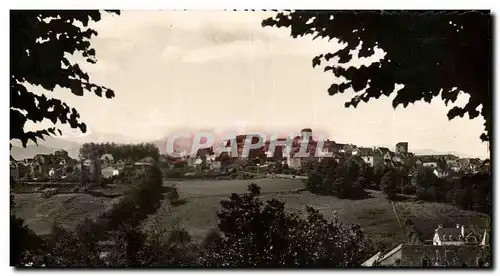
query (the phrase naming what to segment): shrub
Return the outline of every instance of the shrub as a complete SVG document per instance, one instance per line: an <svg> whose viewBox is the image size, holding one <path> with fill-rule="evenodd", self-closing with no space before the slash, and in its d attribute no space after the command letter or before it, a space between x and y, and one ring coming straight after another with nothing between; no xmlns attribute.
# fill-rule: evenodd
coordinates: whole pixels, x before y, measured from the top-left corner
<svg viewBox="0 0 500 276"><path fill-rule="evenodd" d="M316 171L312 171L308 173L308 180L306 185L307 189L313 193L317 193L321 191L322 190L323 182L323 175Z"/></svg>
<svg viewBox="0 0 500 276"><path fill-rule="evenodd" d="M173 229L170 233L168 239L168 243L172 244L175 243L187 243L191 242L191 237L189 233L184 229Z"/></svg>
<svg viewBox="0 0 500 276"><path fill-rule="evenodd" d="M202 260L202 266L242 268L247 267L259 267L263 268L276 267L350 267L360 265L372 252L370 244L365 238L359 226L344 227L335 217L333 221L328 221L315 209L306 207L309 216L305 220L294 214L287 213L284 208L284 203L277 200L271 200L264 204L259 200L260 188L253 183L249 188L249 193L241 196L234 193L228 201L221 201L222 209L217 213L220 220L219 228L223 234L220 245L214 247L204 253Z"/></svg>
<svg viewBox="0 0 500 276"><path fill-rule="evenodd" d="M431 187L426 189L424 188L418 188L416 196L418 200L429 201L435 201L436 199L435 192L433 187Z"/></svg>
<svg viewBox="0 0 500 276"><path fill-rule="evenodd" d="M396 197L398 188L396 184L394 172L391 170L387 170L383 175L380 182L380 187L382 192L386 195L388 199L393 199Z"/></svg>
<svg viewBox="0 0 500 276"><path fill-rule="evenodd" d="M218 229L211 229L206 235L201 245L203 249L209 249L212 247L214 247L219 246L222 240L222 238Z"/></svg>
<svg viewBox="0 0 500 276"><path fill-rule="evenodd" d="M415 195L417 191L416 187L410 184L408 184L403 187L403 193L407 195Z"/></svg>
<svg viewBox="0 0 500 276"><path fill-rule="evenodd" d="M14 214L10 214L10 265L19 267L31 261L26 259L27 252L34 252L38 250L43 244L43 240L38 237L35 233L24 224L24 220L17 218Z"/></svg>

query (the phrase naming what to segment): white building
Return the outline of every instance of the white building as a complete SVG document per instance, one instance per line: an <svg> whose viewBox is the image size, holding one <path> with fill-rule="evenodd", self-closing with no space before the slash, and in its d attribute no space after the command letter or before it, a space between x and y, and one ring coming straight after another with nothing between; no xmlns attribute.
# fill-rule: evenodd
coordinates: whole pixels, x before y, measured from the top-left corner
<svg viewBox="0 0 500 276"><path fill-rule="evenodd" d="M438 167L437 162L426 162L422 163L422 166L425 167L432 168L436 168Z"/></svg>
<svg viewBox="0 0 500 276"><path fill-rule="evenodd" d="M287 163L288 167L295 169L300 169L302 165L301 160L300 158L292 157L288 156L290 157L287 157Z"/></svg>
<svg viewBox="0 0 500 276"><path fill-rule="evenodd" d="M463 225L458 225L457 223L456 228L445 228L444 229L442 225L439 225L437 229L435 231L433 239L433 245L461 245L465 244L465 230Z"/></svg>

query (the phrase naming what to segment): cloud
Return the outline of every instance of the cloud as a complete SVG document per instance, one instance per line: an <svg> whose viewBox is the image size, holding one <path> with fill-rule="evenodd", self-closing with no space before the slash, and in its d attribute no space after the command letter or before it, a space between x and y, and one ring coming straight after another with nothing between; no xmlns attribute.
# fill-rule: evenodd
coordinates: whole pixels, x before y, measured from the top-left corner
<svg viewBox="0 0 500 276"><path fill-rule="evenodd" d="M261 21L273 13L263 12L195 11L184 12L180 11L126 11L120 16L106 16L94 26L99 33L95 43L98 54L119 61L127 59L136 59L156 61L160 58L168 61L179 60L189 63L202 63L227 59L232 61L236 59L268 58L272 55L306 55L312 57L331 47L332 43L319 40L312 43L310 37L302 39L291 39L288 29L266 28L261 27Z"/></svg>
<svg viewBox="0 0 500 276"><path fill-rule="evenodd" d="M207 47L201 47L187 52L183 55L182 60L183 62L192 63L202 63L220 60L226 60L230 59L231 61L238 60L243 60L254 59L265 56L266 50L269 51L268 47L260 41L253 42L251 41L236 41L229 43L216 45L212 45Z"/></svg>
<svg viewBox="0 0 500 276"><path fill-rule="evenodd" d="M165 60L170 60L178 58L182 50L181 47L174 45L169 45L165 47L165 48L161 53L161 58Z"/></svg>

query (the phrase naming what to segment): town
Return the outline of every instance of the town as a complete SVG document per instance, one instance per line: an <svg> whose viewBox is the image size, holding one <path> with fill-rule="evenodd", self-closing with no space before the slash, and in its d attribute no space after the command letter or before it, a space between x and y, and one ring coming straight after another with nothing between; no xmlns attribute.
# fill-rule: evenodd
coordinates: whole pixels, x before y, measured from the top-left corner
<svg viewBox="0 0 500 276"><path fill-rule="evenodd" d="M312 138L313 134L311 129L303 129L300 136L294 137L290 155L286 154L286 138L282 138L275 141L266 141L263 147L250 150L247 158L242 155L248 135L238 135L234 138L240 156L232 157L227 153L211 147L198 150L196 155L190 156L187 149L179 150L180 156L176 158L166 154L159 156L158 162L171 168L183 164L186 173L226 172L231 169L257 167L267 172L279 173L277 167L293 169L300 175L307 175L307 171L303 170L311 163L320 162L325 158L334 158L338 163L341 158L351 158L360 166L366 165L372 168L387 165L396 168L406 168L409 177L415 174L418 168L429 168L439 178L458 178L464 175L490 171L490 163L488 159L484 160L477 158L461 158L452 154L432 155L416 155L410 152L408 142L401 142L396 144L394 150L384 147L361 147L351 144L342 144L327 140L323 143L324 151L334 155L330 157L326 157L316 154L317 148L317 142ZM11 160L11 175L15 180L28 181L71 180L83 172L89 175L95 175L101 178L111 178L120 174L127 167L151 165L156 161L153 157L148 156L134 162L131 158L123 159L116 159L111 153L105 153L94 158L84 157L77 159L71 158L66 151L61 149L56 151L52 154L41 154L21 160ZM294 157L299 151L303 140L307 140L307 157ZM274 143L274 149L269 148ZM79 177L76 182L80 181Z"/></svg>

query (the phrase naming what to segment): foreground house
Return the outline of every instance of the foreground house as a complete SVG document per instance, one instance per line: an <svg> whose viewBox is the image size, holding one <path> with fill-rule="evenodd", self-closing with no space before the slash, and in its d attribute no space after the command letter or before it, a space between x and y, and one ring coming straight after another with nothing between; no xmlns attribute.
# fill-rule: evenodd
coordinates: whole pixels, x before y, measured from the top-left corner
<svg viewBox="0 0 500 276"><path fill-rule="evenodd" d="M372 266L384 267L388 266L405 267L480 267L489 266L488 260L490 259L487 252L491 250L489 240L489 233L485 230L481 242L479 242L472 232L466 233L464 226L457 225L455 228L444 228L441 224L435 231L432 242L432 244L401 244L387 253L378 252L362 264L363 267L374 267Z"/></svg>
<svg viewBox="0 0 500 276"><path fill-rule="evenodd" d="M421 267L461 267L465 266L470 267L487 266L486 258L483 247L475 245L429 245L407 244L401 244L388 253L382 256L380 252L365 262L362 266L374 266Z"/></svg>

